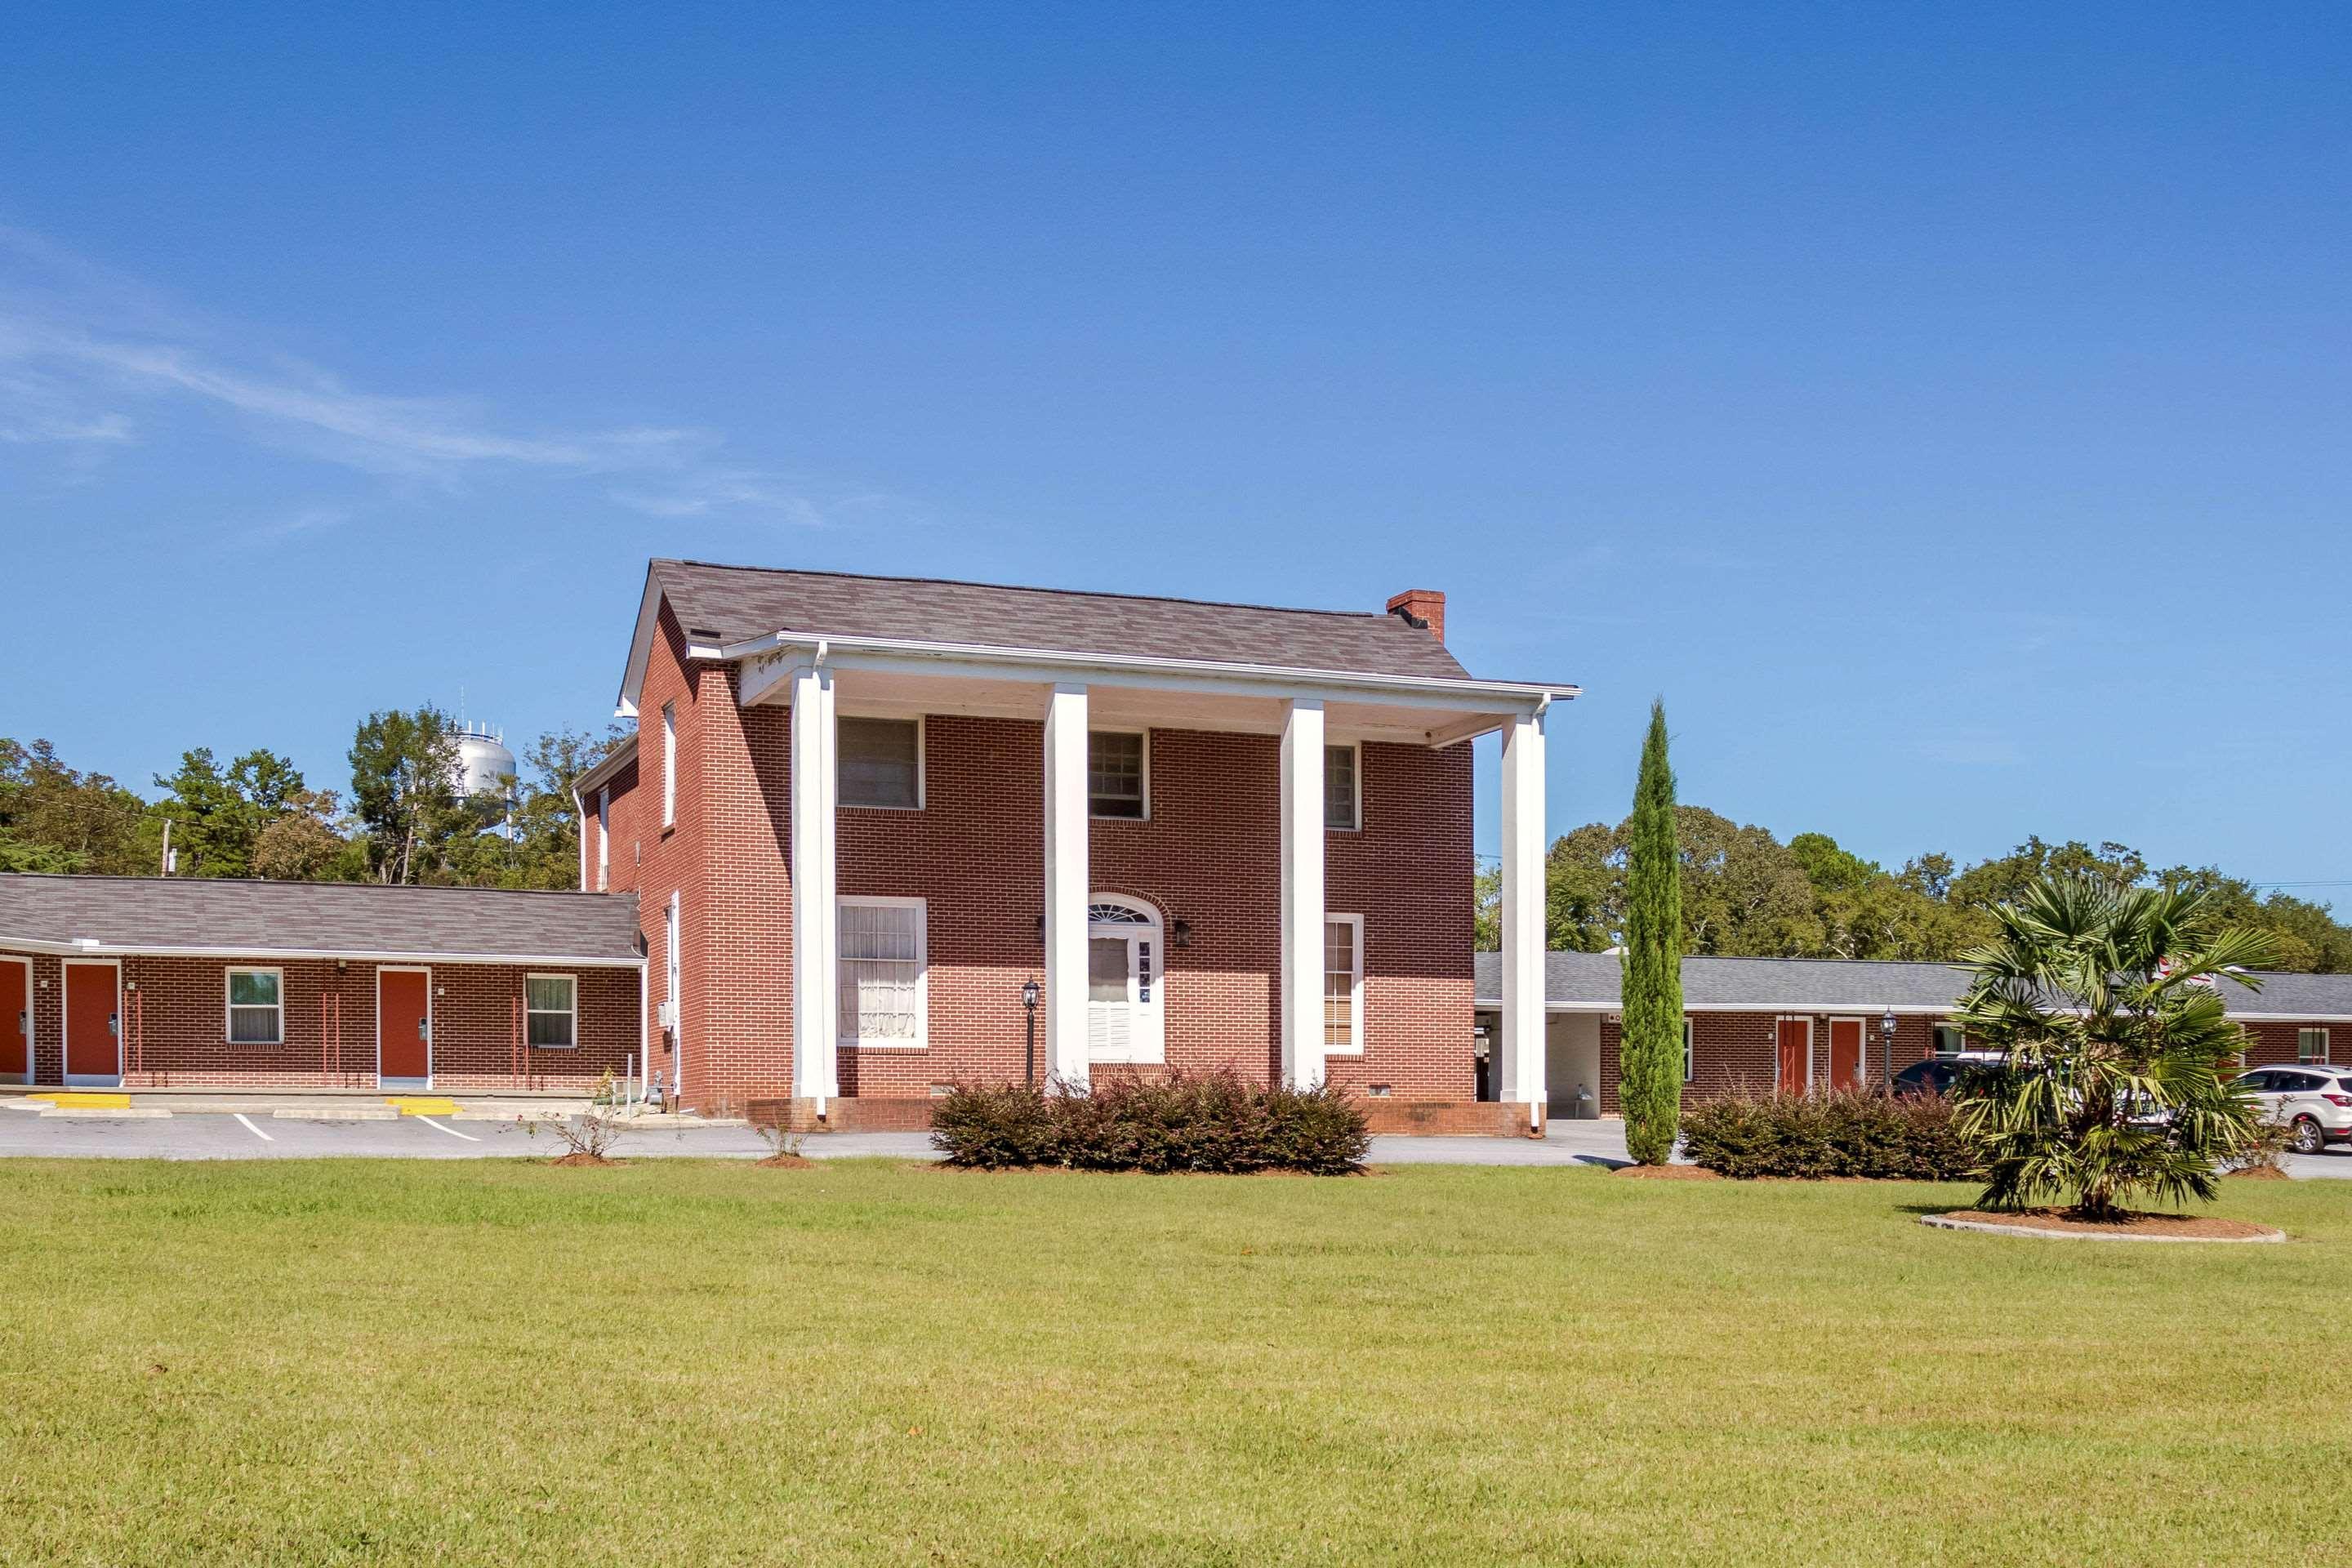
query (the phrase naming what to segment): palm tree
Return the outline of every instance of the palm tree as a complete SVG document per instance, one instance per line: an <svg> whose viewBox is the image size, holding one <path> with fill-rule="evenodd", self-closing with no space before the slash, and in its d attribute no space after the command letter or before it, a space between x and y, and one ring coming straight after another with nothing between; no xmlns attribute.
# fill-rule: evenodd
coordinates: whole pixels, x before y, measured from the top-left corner
<svg viewBox="0 0 2352 1568"><path fill-rule="evenodd" d="M1975 1045L2004 1053L2001 1066L1972 1076L1961 1089L1960 1128L1984 1150L1990 1179L1981 1204L2014 1209L2041 1195L2072 1194L2074 1214L2084 1218L2114 1218L2129 1197L2150 1194L2172 1203L2214 1199L2216 1168L2255 1138L2256 1110L2230 1079L2243 1047L2242 1030L2226 1017L2218 984L2260 985L2259 976L2241 972L2271 961L2270 936L2255 929L2221 926L2204 893L2126 887L2091 877L2046 876L1995 911L1997 940L1962 955L1976 975L1956 1016Z"/></svg>

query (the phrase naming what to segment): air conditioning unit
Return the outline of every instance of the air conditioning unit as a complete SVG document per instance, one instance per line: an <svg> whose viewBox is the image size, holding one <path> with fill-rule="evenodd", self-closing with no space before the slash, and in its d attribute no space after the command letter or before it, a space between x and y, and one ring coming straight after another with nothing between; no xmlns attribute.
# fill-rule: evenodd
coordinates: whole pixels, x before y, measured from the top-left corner
<svg viewBox="0 0 2352 1568"><path fill-rule="evenodd" d="M661 1002L657 1006L656 1018L656 1027L666 1031L674 1031L677 1026L677 1007L674 1000Z"/></svg>

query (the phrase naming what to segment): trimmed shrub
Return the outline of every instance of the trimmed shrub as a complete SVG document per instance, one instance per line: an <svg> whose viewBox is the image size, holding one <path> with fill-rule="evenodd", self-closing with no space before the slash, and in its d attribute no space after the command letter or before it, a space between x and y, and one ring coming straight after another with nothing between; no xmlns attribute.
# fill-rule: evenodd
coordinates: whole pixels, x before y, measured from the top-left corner
<svg viewBox="0 0 2352 1568"><path fill-rule="evenodd" d="M988 1168L1050 1166L1081 1170L1243 1173L1273 1170L1339 1175L1360 1171L1370 1141L1364 1115L1342 1091L1328 1086L1309 1092L1249 1083L1229 1070L1202 1075L1176 1073L1156 1079L1113 1079L1089 1090L1051 1092L1022 1086L959 1086L934 1105L932 1142L951 1165Z"/></svg>
<svg viewBox="0 0 2352 1568"><path fill-rule="evenodd" d="M1733 1178L1783 1177L1798 1178L1859 1177L1955 1181L1982 1176L1982 1156L1959 1130L1952 1100L1927 1095L1888 1096L1880 1092L1843 1089L1735 1095L1699 1105L1683 1115L1683 1152L1702 1167Z"/></svg>

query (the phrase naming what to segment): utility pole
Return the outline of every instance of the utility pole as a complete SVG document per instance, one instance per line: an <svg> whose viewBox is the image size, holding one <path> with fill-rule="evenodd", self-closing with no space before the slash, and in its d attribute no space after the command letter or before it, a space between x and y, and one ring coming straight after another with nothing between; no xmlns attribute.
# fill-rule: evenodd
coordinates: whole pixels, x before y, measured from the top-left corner
<svg viewBox="0 0 2352 1568"><path fill-rule="evenodd" d="M160 875L169 877L174 869L174 858L171 845L173 820L167 816L163 820L163 832Z"/></svg>

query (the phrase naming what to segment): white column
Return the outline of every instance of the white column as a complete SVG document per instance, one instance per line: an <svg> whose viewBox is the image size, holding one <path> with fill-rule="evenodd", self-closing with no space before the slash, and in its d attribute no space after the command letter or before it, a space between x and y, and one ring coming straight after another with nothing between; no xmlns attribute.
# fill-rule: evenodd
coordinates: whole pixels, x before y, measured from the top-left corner
<svg viewBox="0 0 2352 1568"><path fill-rule="evenodd" d="M789 834L793 900L793 1096L823 1102L838 1094L837 1069L836 759L835 697L831 669L819 666L795 670L790 680Z"/></svg>
<svg viewBox="0 0 2352 1568"><path fill-rule="evenodd" d="M1280 747L1280 1042L1283 1076L1291 1086L1304 1089L1320 1086L1325 1077L1324 1019L1325 857L1324 790L1325 712L1319 700L1298 699L1286 701Z"/></svg>
<svg viewBox="0 0 2352 1568"><path fill-rule="evenodd" d="M1087 1007L1087 904L1089 900L1087 763L1088 698L1083 685L1056 685L1049 695L1044 734L1044 805L1045 1073L1075 1088L1088 1083Z"/></svg>
<svg viewBox="0 0 2352 1568"><path fill-rule="evenodd" d="M1540 712L1515 717L1505 731L1502 769L1500 926L1502 984L1500 1034L1492 1065L1497 1100L1528 1104L1530 1127L1546 1098L1545 982L1545 716Z"/></svg>

